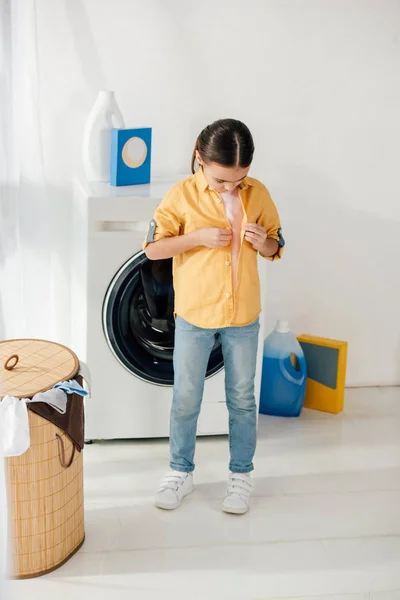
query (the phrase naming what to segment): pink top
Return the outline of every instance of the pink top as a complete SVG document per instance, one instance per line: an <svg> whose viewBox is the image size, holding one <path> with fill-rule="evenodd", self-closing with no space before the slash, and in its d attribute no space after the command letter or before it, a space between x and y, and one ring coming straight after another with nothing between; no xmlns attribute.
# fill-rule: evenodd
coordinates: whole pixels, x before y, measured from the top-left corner
<svg viewBox="0 0 400 600"><path fill-rule="evenodd" d="M242 205L237 188L236 188L233 193L229 192L225 192L221 193L224 203L226 215L232 227L232 269L233 289L235 289L237 284L237 275L239 255L240 251L242 223L244 214Z"/></svg>

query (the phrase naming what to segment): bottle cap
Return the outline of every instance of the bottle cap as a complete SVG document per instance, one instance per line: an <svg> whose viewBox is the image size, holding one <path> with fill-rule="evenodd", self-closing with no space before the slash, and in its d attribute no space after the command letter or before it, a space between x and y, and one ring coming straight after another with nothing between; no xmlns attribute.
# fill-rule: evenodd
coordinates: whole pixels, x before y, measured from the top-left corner
<svg viewBox="0 0 400 600"><path fill-rule="evenodd" d="M278 320L277 324L275 328L275 331L279 333L289 333L290 331L288 321L284 320Z"/></svg>

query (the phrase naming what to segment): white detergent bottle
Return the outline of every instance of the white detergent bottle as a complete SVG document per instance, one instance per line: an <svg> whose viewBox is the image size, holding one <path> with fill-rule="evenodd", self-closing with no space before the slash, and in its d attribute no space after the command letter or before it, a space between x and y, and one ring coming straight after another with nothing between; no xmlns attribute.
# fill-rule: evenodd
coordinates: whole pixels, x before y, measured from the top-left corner
<svg viewBox="0 0 400 600"><path fill-rule="evenodd" d="M111 146L112 131L113 127L122 129L125 128L124 120L120 110L116 102L113 91L100 91L96 101L88 117L84 130L82 156L86 176L89 181L101 181L106 182L110 180Z"/></svg>

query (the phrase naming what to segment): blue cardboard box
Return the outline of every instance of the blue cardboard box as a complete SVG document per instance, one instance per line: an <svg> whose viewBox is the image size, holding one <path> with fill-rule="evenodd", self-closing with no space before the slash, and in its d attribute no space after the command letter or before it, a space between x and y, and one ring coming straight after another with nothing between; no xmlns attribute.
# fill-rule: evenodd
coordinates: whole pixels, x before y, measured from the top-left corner
<svg viewBox="0 0 400 600"><path fill-rule="evenodd" d="M146 184L150 183L151 173L151 154L152 132L152 128L136 128L132 129L112 129L112 135L111 158L111 174L110 179L111 185L118 186Z"/></svg>

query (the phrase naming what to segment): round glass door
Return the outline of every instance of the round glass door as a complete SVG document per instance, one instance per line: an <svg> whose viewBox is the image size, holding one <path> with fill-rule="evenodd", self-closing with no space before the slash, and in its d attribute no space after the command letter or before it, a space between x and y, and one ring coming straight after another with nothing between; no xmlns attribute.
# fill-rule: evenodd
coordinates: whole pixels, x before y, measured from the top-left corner
<svg viewBox="0 0 400 600"><path fill-rule="evenodd" d="M173 385L174 316L174 294L172 280L172 259L155 261L148 260L144 252L140 252L127 261L116 274L109 286L103 305L103 328L105 336L111 350L119 362L134 375L153 384L164 385ZM207 377L212 376L223 368L223 360L220 342L217 337L211 353L207 371Z"/></svg>

